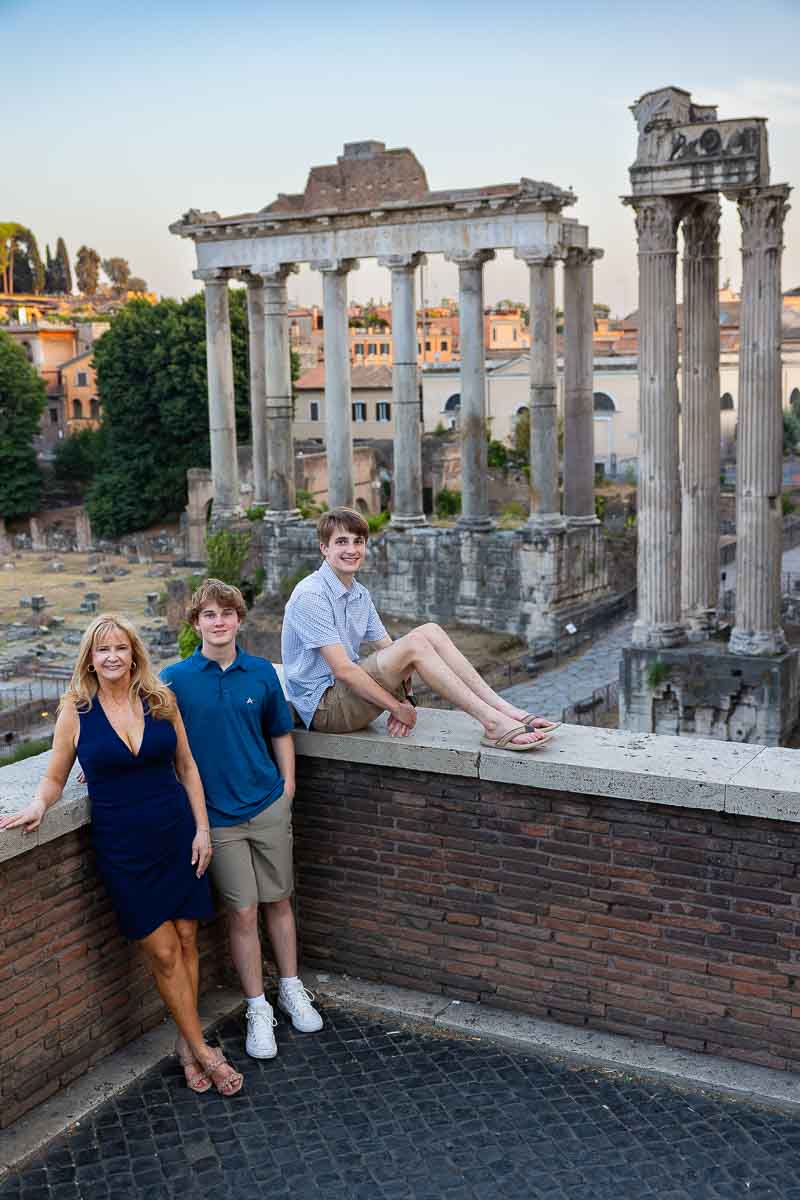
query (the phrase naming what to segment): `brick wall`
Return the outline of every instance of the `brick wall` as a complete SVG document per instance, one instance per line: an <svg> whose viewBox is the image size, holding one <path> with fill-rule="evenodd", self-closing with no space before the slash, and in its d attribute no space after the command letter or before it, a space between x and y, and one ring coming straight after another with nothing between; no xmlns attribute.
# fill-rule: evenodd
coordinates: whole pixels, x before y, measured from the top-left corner
<svg viewBox="0 0 800 1200"><path fill-rule="evenodd" d="M303 959L307 964L656 1042L783 1069L800 1067L800 841L797 824L556 792L443 775L301 757L294 818Z"/></svg>
<svg viewBox="0 0 800 1200"><path fill-rule="evenodd" d="M138 950L118 934L114 913L94 869L86 827L0 863L0 1128L4 1128L124 1044L158 1024L166 1013ZM227 955L220 952L221 930L217 922L201 933L201 985L205 990L220 981Z"/></svg>

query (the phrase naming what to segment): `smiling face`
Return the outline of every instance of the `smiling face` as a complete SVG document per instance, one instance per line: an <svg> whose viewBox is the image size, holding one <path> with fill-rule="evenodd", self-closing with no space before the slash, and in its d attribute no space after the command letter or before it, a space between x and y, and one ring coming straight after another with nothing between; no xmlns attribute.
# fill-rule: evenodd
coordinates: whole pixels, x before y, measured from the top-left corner
<svg viewBox="0 0 800 1200"><path fill-rule="evenodd" d="M99 682L113 684L130 678L133 654L130 638L116 626L110 625L99 631L94 640L92 647L91 662Z"/></svg>
<svg viewBox="0 0 800 1200"><path fill-rule="evenodd" d="M220 604L214 601L209 601L201 609L194 624L203 641L203 648L212 647L219 650L234 644L241 624L241 620L235 607Z"/></svg>
<svg viewBox="0 0 800 1200"><path fill-rule="evenodd" d="M366 549L366 540L361 534L350 532L341 526L336 526L327 545L321 543L320 551L329 565L340 578L351 578L358 571L364 560Z"/></svg>

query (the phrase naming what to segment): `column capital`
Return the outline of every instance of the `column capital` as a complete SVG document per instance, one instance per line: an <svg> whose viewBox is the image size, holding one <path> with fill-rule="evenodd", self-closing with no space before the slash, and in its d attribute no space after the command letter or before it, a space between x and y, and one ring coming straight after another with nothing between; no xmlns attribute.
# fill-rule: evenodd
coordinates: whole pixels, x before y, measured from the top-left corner
<svg viewBox="0 0 800 1200"><path fill-rule="evenodd" d="M482 267L486 262L495 258L495 251L491 249L484 249L468 252L463 252L449 253L445 254L445 259L455 264L459 267Z"/></svg>
<svg viewBox="0 0 800 1200"><path fill-rule="evenodd" d="M600 248L585 248L572 246L567 249L564 260L564 264L565 268L574 268L589 267L593 266L594 262L604 257L604 250Z"/></svg>
<svg viewBox="0 0 800 1200"><path fill-rule="evenodd" d="M299 265L292 263L286 263L265 269L253 267L242 273L242 277L248 284L252 283L262 286L266 284L280 284L285 283L288 277L299 272Z"/></svg>
<svg viewBox="0 0 800 1200"><path fill-rule="evenodd" d="M737 196L742 232L742 253L763 250L783 250L783 225L790 208L787 202L791 188L787 183L770 187L751 189Z"/></svg>
<svg viewBox="0 0 800 1200"><path fill-rule="evenodd" d="M192 273L194 278L206 283L213 282L226 282L235 276L236 272L226 268L197 268Z"/></svg>
<svg viewBox="0 0 800 1200"><path fill-rule="evenodd" d="M339 274L344 275L359 268L359 260L352 258L327 258L323 259L310 260L310 265L311 269L326 273Z"/></svg>
<svg viewBox="0 0 800 1200"><path fill-rule="evenodd" d="M686 203L684 197L650 196L648 197L625 197L623 203L634 208L639 254L658 253L677 253L677 230Z"/></svg>
<svg viewBox="0 0 800 1200"><path fill-rule="evenodd" d="M427 256L421 252L415 252L407 254L394 254L379 256L377 261L379 266L393 270L413 270L420 265L424 265L427 261Z"/></svg>
<svg viewBox="0 0 800 1200"><path fill-rule="evenodd" d="M721 206L717 193L711 195L698 197L695 201L690 203L684 215L682 226L684 238L684 258L719 258L719 233Z"/></svg>

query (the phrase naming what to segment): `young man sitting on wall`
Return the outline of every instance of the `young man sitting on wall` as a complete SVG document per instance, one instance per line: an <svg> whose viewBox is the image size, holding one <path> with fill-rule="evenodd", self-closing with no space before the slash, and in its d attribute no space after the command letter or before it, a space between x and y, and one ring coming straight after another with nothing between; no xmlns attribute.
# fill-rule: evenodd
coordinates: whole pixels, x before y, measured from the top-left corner
<svg viewBox="0 0 800 1200"><path fill-rule="evenodd" d="M339 733L361 730L383 712L389 712L388 731L393 737L408 737L416 722L416 710L409 697L411 672L416 672L432 691L477 720L483 728L482 745L519 752L538 749L547 742L554 723L533 716L502 699L483 680L440 626L429 622L394 641L388 636L366 588L354 578L365 558L369 529L362 515L348 508L336 508L325 513L317 524L323 564L295 587L285 610L282 637L282 655L287 695L305 725L313 730ZM376 643L378 648L366 658L359 659L360 644L365 640Z"/></svg>

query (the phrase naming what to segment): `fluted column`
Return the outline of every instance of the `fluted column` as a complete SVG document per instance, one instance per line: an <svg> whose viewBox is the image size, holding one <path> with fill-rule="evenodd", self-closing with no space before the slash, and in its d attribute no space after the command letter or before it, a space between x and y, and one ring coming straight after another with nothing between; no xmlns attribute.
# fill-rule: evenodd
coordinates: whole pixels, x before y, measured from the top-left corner
<svg viewBox="0 0 800 1200"><path fill-rule="evenodd" d="M428 522L423 512L420 408L417 381L417 351L415 290L415 268L426 259L420 254L383 256L378 263L391 270L392 292L394 468L394 507L391 520L392 528L403 529L424 525Z"/></svg>
<svg viewBox="0 0 800 1200"><path fill-rule="evenodd" d="M640 436L637 534L638 548L638 611L631 640L635 646L660 648L678 645L687 640L680 618L681 525L679 463L679 416L677 383L676 234L682 202L666 196L630 199L636 214L639 274L639 354Z"/></svg>
<svg viewBox="0 0 800 1200"><path fill-rule="evenodd" d="M460 390L461 402L459 427L461 448L462 510L458 523L461 528L478 532L487 531L494 526L489 515L486 421L485 357L483 311L483 264L494 258L494 250L481 250L465 254L447 255L448 259L459 266L459 320L461 351Z"/></svg>
<svg viewBox="0 0 800 1200"><path fill-rule="evenodd" d="M259 276L246 272L242 276L247 288L249 367L253 486L253 504L266 506L269 500L265 353L264 280Z"/></svg>
<svg viewBox="0 0 800 1200"><path fill-rule="evenodd" d="M780 581L782 530L781 273L784 222L788 207L789 186L780 184L738 196L742 233L743 266L740 329L738 434L737 439L737 571L735 622L730 641L730 651L742 655L776 655L787 649L780 621Z"/></svg>
<svg viewBox="0 0 800 1200"><path fill-rule="evenodd" d="M530 434L530 489L531 507L529 524L535 527L556 528L564 526L560 511L556 356L555 347L556 328L555 305L555 267L559 257L534 249L516 251L516 257L523 259L529 267L530 301L530 347L529 360L530 382L529 418Z"/></svg>
<svg viewBox="0 0 800 1200"><path fill-rule="evenodd" d="M598 249L581 249L573 247L567 251L564 266L564 307L565 329L564 382L564 513L569 525L597 524L594 502L594 460L593 341L594 318L593 299L593 264L604 252Z"/></svg>
<svg viewBox="0 0 800 1200"><path fill-rule="evenodd" d="M702 640L714 628L720 583L719 524L720 434L719 339L719 232L720 204L717 195L698 198L684 217L681 455L682 465L681 603L682 619L691 640Z"/></svg>
<svg viewBox="0 0 800 1200"><path fill-rule="evenodd" d="M203 280L205 287L206 344L211 468L214 495L212 520L229 517L235 513L240 503L235 416L235 404L227 270L196 270L193 277Z"/></svg>
<svg viewBox="0 0 800 1200"><path fill-rule="evenodd" d="M275 271L259 273L263 283L264 311L264 341L266 396L266 432L268 471L268 497L269 507L264 519L280 522L295 520L300 516L295 504L294 456L292 431L293 410L288 320L287 277L296 269L291 265L283 265Z"/></svg>
<svg viewBox="0 0 800 1200"><path fill-rule="evenodd" d="M357 260L349 259L312 261L312 267L322 272L323 282L326 431L326 444L328 475L328 503L330 508L342 506L352 507L354 500L352 456L352 431L350 357L347 292L347 273L358 266Z"/></svg>

